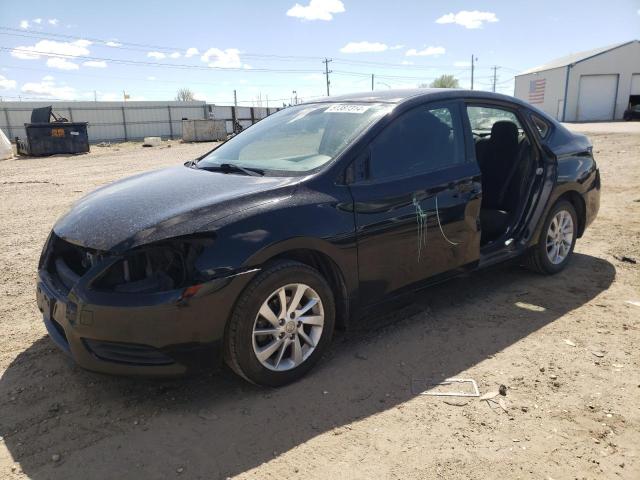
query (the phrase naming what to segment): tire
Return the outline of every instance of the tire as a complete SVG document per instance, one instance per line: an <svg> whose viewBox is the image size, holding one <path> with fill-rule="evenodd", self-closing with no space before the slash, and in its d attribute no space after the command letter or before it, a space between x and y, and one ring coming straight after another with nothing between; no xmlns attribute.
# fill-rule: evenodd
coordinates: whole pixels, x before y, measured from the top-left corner
<svg viewBox="0 0 640 480"><path fill-rule="evenodd" d="M542 274L550 275L558 273L566 267L573 253L577 237L578 224L576 211L572 204L565 200L560 200L553 206L548 215L543 226L538 243L530 249L526 256L526 266L532 270ZM564 213L566 219L566 214L571 220L571 227L570 243L565 255L559 255L552 260L554 250L554 246L548 247L548 241L555 242L551 234L550 227L553 221ZM566 239L558 253L561 253L566 248L568 241L568 235L565 230L565 234L560 237Z"/></svg>
<svg viewBox="0 0 640 480"><path fill-rule="evenodd" d="M331 341L335 324L335 302L333 293L327 282L318 271L304 264L292 261L279 261L270 265L251 281L239 297L228 325L225 338L225 361L233 371L250 382L262 386L277 387L296 381L309 371L319 360ZM286 307L283 313L280 291L284 292Z"/></svg>

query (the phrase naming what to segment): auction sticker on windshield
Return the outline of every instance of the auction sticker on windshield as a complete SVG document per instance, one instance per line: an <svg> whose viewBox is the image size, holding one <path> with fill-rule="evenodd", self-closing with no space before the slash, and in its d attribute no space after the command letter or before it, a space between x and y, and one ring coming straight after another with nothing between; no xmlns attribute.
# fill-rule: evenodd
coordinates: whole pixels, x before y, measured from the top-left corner
<svg viewBox="0 0 640 480"><path fill-rule="evenodd" d="M335 104L325 110L325 113L363 113L368 110L372 106L368 105L341 104Z"/></svg>

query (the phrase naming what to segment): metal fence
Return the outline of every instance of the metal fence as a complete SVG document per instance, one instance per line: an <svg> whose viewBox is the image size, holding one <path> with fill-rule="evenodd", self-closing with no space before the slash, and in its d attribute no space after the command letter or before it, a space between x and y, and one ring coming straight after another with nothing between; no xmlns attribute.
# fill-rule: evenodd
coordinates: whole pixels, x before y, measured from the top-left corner
<svg viewBox="0 0 640 480"><path fill-rule="evenodd" d="M138 101L129 102L0 102L0 127L13 142L16 137L25 137L24 123L29 123L32 109L52 104L54 113L73 122L88 122L88 134L90 142L139 140L147 136L158 136L166 138L182 138L182 119L210 119L225 120L227 133L233 133L235 121L245 128L278 110L277 108L221 106L196 101L192 102L170 101L166 102Z"/></svg>

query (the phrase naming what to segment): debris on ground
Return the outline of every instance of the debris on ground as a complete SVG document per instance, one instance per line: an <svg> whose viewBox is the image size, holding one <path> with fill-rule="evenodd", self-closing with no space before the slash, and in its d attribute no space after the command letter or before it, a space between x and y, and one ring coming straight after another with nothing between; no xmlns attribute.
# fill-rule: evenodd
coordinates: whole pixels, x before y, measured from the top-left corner
<svg viewBox="0 0 640 480"><path fill-rule="evenodd" d="M144 140L142 146L145 147L153 147L161 145L162 141L161 142L161 137L144 137Z"/></svg>
<svg viewBox="0 0 640 480"><path fill-rule="evenodd" d="M474 379L452 378L448 378L441 382L438 382L430 385L428 389L419 393L420 395L433 396L471 397L479 397L480 395L477 385ZM453 384L456 384L460 386L461 390L442 390L436 388L440 387L449 387ZM471 388L471 392L468 388L464 390L464 385Z"/></svg>
<svg viewBox="0 0 640 480"><path fill-rule="evenodd" d="M443 403L454 406L464 406L468 404L469 402L468 400L456 399L451 398L453 399L447 399L443 400Z"/></svg>
<svg viewBox="0 0 640 480"><path fill-rule="evenodd" d="M595 356L599 358L601 358L605 356L604 352L600 351L592 351L591 353Z"/></svg>
<svg viewBox="0 0 640 480"><path fill-rule="evenodd" d="M508 409L504 398L500 398L498 399L494 398L488 398L484 399L489 407L493 410L495 411L499 408L506 413L508 413Z"/></svg>
<svg viewBox="0 0 640 480"><path fill-rule="evenodd" d="M631 257L625 256L624 255L620 256L614 255L614 259L615 258L620 261L625 263L636 264L637 264L637 260Z"/></svg>
<svg viewBox="0 0 640 480"><path fill-rule="evenodd" d="M501 384L499 387L499 394L503 396L506 396L507 392L507 387L505 385Z"/></svg>
<svg viewBox="0 0 640 480"><path fill-rule="evenodd" d="M497 391L491 391L484 394L479 398L480 401L487 400L494 398L499 395L499 391L495 390Z"/></svg>
<svg viewBox="0 0 640 480"><path fill-rule="evenodd" d="M568 345L574 347L576 347L576 344L572 341L568 339L564 339L564 342Z"/></svg>

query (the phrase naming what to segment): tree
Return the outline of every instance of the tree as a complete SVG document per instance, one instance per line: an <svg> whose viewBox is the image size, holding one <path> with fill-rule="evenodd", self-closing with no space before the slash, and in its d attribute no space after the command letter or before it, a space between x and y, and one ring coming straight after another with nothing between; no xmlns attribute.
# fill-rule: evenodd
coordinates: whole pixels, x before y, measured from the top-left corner
<svg viewBox="0 0 640 480"><path fill-rule="evenodd" d="M432 81L429 86L433 88L460 88L459 81L452 75L444 74Z"/></svg>
<svg viewBox="0 0 640 480"><path fill-rule="evenodd" d="M176 101L193 101L195 100L193 92L188 88L182 88L177 91L176 97Z"/></svg>

